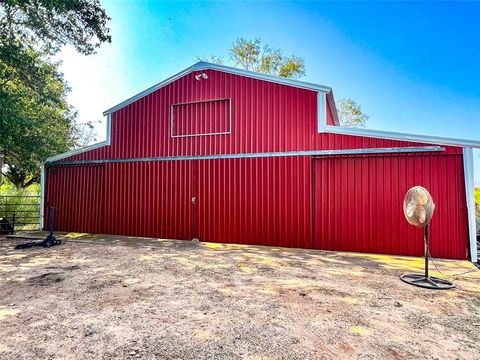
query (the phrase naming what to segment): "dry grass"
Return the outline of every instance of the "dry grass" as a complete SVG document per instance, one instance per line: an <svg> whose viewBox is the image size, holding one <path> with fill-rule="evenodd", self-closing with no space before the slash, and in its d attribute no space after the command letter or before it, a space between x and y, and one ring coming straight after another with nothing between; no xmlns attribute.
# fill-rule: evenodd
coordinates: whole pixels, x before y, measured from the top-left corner
<svg viewBox="0 0 480 360"><path fill-rule="evenodd" d="M17 251L3 245L0 255L0 358L12 359L25 358L230 358L266 359L275 358L358 358L381 359L414 358L477 358L480 351L480 273L467 263L442 261L440 266L448 272L474 271L454 279L458 289L442 292L433 292L412 287L400 282L398 275L409 269L421 269L421 259L323 252L261 247L168 241L137 240L111 237L104 241L94 242L68 241L58 248Z"/></svg>

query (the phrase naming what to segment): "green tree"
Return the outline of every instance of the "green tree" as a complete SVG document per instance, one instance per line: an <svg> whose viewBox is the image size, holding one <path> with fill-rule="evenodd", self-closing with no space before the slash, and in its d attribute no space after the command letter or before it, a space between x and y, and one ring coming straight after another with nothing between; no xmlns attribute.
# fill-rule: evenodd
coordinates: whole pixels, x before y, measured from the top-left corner
<svg viewBox="0 0 480 360"><path fill-rule="evenodd" d="M47 157L67 150L75 145L78 132L74 127L76 112L68 104L66 99L69 89L58 69L58 63L53 61L51 57L67 44L74 46L78 52L88 55L94 53L102 43L111 41L107 24L109 18L97 0L0 0L0 148L6 168L5 176L17 187L24 187L39 181L39 164Z"/></svg>
<svg viewBox="0 0 480 360"><path fill-rule="evenodd" d="M344 127L365 127L366 122L368 121L369 117L355 101L351 99L342 99L337 102L337 109L340 125Z"/></svg>
<svg viewBox="0 0 480 360"><path fill-rule="evenodd" d="M274 48L266 44L262 46L262 41L258 38L254 40L248 40L243 38L238 38L232 45L229 51L229 56L234 66L238 66L247 70L289 78L302 78L305 74L304 60L302 58L295 56L288 57L283 55L283 53L280 49ZM222 57L217 56L213 56L206 60L216 64L224 65L224 61ZM201 57L196 59L202 60Z"/></svg>
<svg viewBox="0 0 480 360"><path fill-rule="evenodd" d="M0 143L5 155L4 161L8 168L4 175L18 187L26 187L33 183L38 182L38 169L40 162L47 157L57 153L66 151L74 145L73 128L75 113L65 100L68 89L61 74L56 70L56 65L43 61L38 53L30 49L21 54L24 60L33 63L36 69L31 77L25 80L23 76L32 74L19 72L19 69L12 67L0 59Z"/></svg>
<svg viewBox="0 0 480 360"><path fill-rule="evenodd" d="M305 74L305 69L304 60L298 56L285 57L280 49L274 48L266 44L262 45L261 39L249 40L243 38L239 38L233 42L229 51L229 56L234 66L241 67L247 70L289 78L302 78ZM341 126L350 127L364 127L369 117L353 99L341 99L337 104L339 119ZM208 58L197 57L198 60L203 60L211 62L215 64L224 65L225 62L223 57L215 56Z"/></svg>
<svg viewBox="0 0 480 360"><path fill-rule="evenodd" d="M106 25L109 19L98 0L0 0L0 36L2 43L16 42L30 45L34 44L49 54L53 54L59 51L63 45L69 44L74 46L78 52L88 55L93 53L103 42L112 42Z"/></svg>

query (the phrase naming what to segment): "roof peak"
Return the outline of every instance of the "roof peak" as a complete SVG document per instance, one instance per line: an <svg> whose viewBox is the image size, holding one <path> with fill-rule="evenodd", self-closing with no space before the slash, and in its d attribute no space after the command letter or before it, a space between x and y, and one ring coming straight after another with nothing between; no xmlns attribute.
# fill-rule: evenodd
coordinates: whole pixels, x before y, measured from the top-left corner
<svg viewBox="0 0 480 360"><path fill-rule="evenodd" d="M103 114L105 115L110 114L140 99L161 88L186 75L194 71L207 70L215 70L237 75L285 85L319 92L330 93L332 89L327 86L306 82L299 80L286 78L267 74L259 73L234 67L216 64L204 61L198 61L198 62L157 84L139 93L116 105L107 110Z"/></svg>

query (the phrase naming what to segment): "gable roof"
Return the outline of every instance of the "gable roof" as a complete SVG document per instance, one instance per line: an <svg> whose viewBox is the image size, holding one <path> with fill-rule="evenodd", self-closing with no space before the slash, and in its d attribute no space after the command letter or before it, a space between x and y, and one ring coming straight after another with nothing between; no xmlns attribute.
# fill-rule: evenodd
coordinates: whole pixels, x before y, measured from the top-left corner
<svg viewBox="0 0 480 360"><path fill-rule="evenodd" d="M104 111L104 116L112 113L146 96L167 85L184 76L196 71L207 70L215 70L227 73L280 84L319 92L323 92L327 94L331 93L331 87L297 80L259 73L242 69L200 61L157 84L147 89ZM330 107L333 104L329 101Z"/></svg>
<svg viewBox="0 0 480 360"><path fill-rule="evenodd" d="M480 140L472 139L464 139L434 136L394 132L369 129L351 128L340 127L332 89L326 86L302 81L263 74L227 66L200 61L165 80L131 97L107 110L103 113L107 118L107 139L104 141L81 148L72 150L65 153L50 157L45 160L45 163L57 161L72 156L106 146L110 145L111 129L111 114L116 111L138 100L159 89L192 72L210 69L275 83L315 91L324 94L327 101L330 107L335 126L324 124L318 130L319 133L331 133L345 135L380 138L395 140L416 142L428 144L456 146L467 147L480 148Z"/></svg>

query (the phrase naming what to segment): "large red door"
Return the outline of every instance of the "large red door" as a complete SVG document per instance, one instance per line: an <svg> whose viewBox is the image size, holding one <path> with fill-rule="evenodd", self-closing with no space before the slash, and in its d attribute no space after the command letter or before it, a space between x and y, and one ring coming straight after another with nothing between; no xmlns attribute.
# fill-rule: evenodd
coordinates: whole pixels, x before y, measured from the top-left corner
<svg viewBox="0 0 480 360"><path fill-rule="evenodd" d="M112 163L107 165L106 209L105 220L105 233L173 239L189 240L193 238L193 218L191 198L192 198L194 173L193 168L193 161L161 161L151 162Z"/></svg>
<svg viewBox="0 0 480 360"><path fill-rule="evenodd" d="M197 199L196 212L198 219L198 237L201 241L306 248L311 248L311 157L267 157L262 158L225 159L198 161Z"/></svg>
<svg viewBox="0 0 480 360"><path fill-rule="evenodd" d="M330 157L313 159L314 205L313 213L314 221L314 244L316 249L422 256L424 251L422 230L409 225L403 216L403 198L409 188L416 185L424 186L432 195L436 208L431 225L431 254L435 257L465 259L467 255L467 215L463 174L462 155L444 155L434 154L406 155L397 155Z"/></svg>

